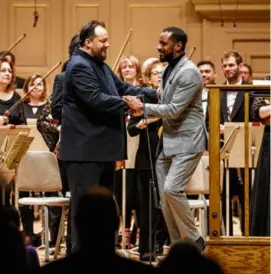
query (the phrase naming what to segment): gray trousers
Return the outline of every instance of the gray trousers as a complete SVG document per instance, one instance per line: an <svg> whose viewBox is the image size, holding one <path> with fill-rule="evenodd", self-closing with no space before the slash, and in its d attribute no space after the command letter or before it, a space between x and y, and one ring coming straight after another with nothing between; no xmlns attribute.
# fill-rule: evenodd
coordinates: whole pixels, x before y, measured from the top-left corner
<svg viewBox="0 0 271 274"><path fill-rule="evenodd" d="M172 156L165 156L163 150L160 153L156 162L156 171L162 210L168 229L172 243L173 243L182 239L188 239L194 241L198 239L200 235L194 221L188 201L184 192L183 192L198 164L203 153L187 154L179 154Z"/></svg>

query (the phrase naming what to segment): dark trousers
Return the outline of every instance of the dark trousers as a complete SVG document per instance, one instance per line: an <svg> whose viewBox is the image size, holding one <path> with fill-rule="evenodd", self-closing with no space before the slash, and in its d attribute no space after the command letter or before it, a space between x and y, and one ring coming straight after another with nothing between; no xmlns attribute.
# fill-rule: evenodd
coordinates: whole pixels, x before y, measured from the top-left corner
<svg viewBox="0 0 271 274"><path fill-rule="evenodd" d="M245 170L241 169L241 175L242 181L241 183L238 177L237 171L234 167L229 170L229 201L230 205L229 214L229 235L232 236L233 234L232 209L231 202L234 196L238 196L242 213L240 217L239 215L240 221L240 228L242 233L244 233L244 183L243 185L244 179L244 171ZM222 196L222 213L224 221L225 226L226 228L226 168L224 171L224 178Z"/></svg>
<svg viewBox="0 0 271 274"><path fill-rule="evenodd" d="M126 198L125 203L126 209L125 224L125 228L128 229L131 227L132 213L134 209L136 213L136 221L133 230L134 234L136 234L136 230L139 226L140 218L139 219L140 214L139 201L138 195L139 196L137 185L137 170L135 169L130 169L130 168L125 170L126 176ZM115 171L115 178L114 191L116 199L117 202L120 209L120 213L122 214L122 201L123 173L123 169ZM131 235L135 237L135 239L131 240L131 244L136 242L136 235Z"/></svg>
<svg viewBox="0 0 271 274"><path fill-rule="evenodd" d="M66 161L65 163L67 174L71 195L71 236L72 248L71 252L74 253L80 248L80 244L78 232L75 221L75 218L77 211L78 204L82 196L88 193L91 188L97 185L108 187L113 192L114 177L115 167L114 162L80 162ZM88 218L88 216L85 217ZM92 236L95 237L95 235Z"/></svg>
<svg viewBox="0 0 271 274"><path fill-rule="evenodd" d="M67 173L66 169L65 162L61 160L58 160L59 167L62 184L62 193L65 198L66 192L70 191L68 183ZM66 246L66 254L70 254L71 252L71 206L68 211L67 225L67 229Z"/></svg>

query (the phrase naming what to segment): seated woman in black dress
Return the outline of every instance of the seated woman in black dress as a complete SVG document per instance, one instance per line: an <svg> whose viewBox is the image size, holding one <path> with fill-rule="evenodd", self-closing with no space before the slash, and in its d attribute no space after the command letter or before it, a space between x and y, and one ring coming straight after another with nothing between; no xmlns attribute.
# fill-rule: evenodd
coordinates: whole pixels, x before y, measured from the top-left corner
<svg viewBox="0 0 271 274"><path fill-rule="evenodd" d="M39 74L33 74L33 75L27 78L24 85L23 89L24 93L26 93L31 90L32 90L29 94L24 100L24 110L26 118L29 118L36 119L40 117L42 113L42 111L45 105L47 97L47 88L46 81L43 79L42 81L42 76ZM32 88L36 85L37 85L34 89Z"/></svg>
<svg viewBox="0 0 271 274"><path fill-rule="evenodd" d="M26 121L24 113L23 104L21 103L8 114L10 115L5 115L8 110L18 101L22 98L20 96L15 90L15 83L14 85L15 77L15 72L13 64L6 58L2 58L0 61L0 125L5 125L9 124L16 125L25 125Z"/></svg>

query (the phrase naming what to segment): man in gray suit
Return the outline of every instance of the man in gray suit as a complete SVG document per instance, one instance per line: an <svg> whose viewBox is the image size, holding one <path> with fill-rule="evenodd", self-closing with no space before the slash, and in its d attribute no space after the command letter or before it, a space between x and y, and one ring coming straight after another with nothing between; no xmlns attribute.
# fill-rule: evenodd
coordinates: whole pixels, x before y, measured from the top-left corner
<svg viewBox="0 0 271 274"><path fill-rule="evenodd" d="M148 117L155 117L163 119L163 131L158 149L159 155L156 164L156 170L159 189L161 197L161 204L163 212L169 231L172 243L182 239L188 239L194 241L197 245L200 251L204 250L205 244L196 227L191 212L184 190L196 168L204 151L207 149L207 139L201 99L203 84L201 75L195 64L186 57L185 53L185 49L187 41L187 35L183 30L177 27L167 27L161 32L157 48L162 62L169 62L162 76L162 81L160 89L160 102L157 104L143 104L138 98L130 96L125 96L124 100L130 108L131 114L136 116L144 114Z"/></svg>

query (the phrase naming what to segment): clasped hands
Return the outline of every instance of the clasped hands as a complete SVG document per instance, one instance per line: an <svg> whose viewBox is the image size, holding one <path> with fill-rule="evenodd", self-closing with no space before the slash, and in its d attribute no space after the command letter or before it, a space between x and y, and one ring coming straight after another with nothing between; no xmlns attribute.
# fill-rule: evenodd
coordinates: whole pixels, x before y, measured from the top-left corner
<svg viewBox="0 0 271 274"><path fill-rule="evenodd" d="M143 104L141 100L135 96L131 96L130 95L126 96L123 96L123 99L125 103L126 103L129 108L128 112L129 112L130 115L135 116L141 116L143 113Z"/></svg>

